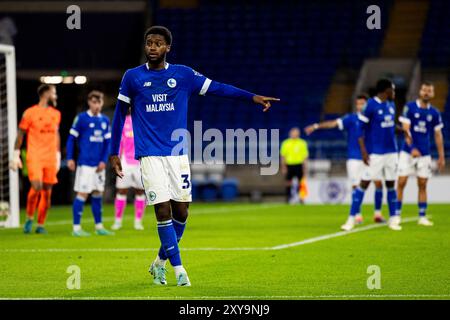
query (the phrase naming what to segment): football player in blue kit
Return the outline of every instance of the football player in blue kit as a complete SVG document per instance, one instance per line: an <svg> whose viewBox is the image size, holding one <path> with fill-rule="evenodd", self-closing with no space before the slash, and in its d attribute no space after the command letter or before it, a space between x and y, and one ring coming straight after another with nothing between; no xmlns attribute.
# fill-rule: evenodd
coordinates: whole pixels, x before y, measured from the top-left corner
<svg viewBox="0 0 450 320"><path fill-rule="evenodd" d="M368 98L365 94L359 94L355 100L355 104L356 112L350 113L336 119L313 124L306 127L305 131L308 136L317 130L338 128L340 130L345 130L347 133L347 150L348 158L346 164L348 180L349 179L353 190L358 187L361 181L361 176L364 171L366 166L363 161L361 151L359 144L359 138L361 134L362 124L358 116L367 104ZM385 222L381 212L383 196L383 188L382 181L378 180L375 180L374 209L374 221L377 223ZM358 225L364 221L361 213L357 213L355 216L355 221Z"/></svg>
<svg viewBox="0 0 450 320"><path fill-rule="evenodd" d="M95 90L88 94L88 110L77 115L73 122L67 142L66 148L67 152L67 162L68 168L72 171L76 170L76 174L74 186L74 190L77 194L73 204L73 229L72 236L79 237L89 236L90 234L81 228L81 219L84 205L89 195L91 195L91 207L95 222L95 233L98 235L112 235L113 233L105 229L102 222L102 217L103 211L102 200L105 184L105 171L106 163L108 158L111 135L109 118L101 113L103 102L103 93ZM79 153L76 165L75 163L74 151L77 145Z"/></svg>
<svg viewBox="0 0 450 320"><path fill-rule="evenodd" d="M271 106L271 102L280 100L276 98L257 95L233 86L214 81L186 66L166 63L166 55L171 51L172 35L167 28L160 26L153 26L145 32L144 38L146 63L125 72L120 88L112 128L111 153L110 162L115 173L120 179L123 175L120 159L118 156L121 134L128 108L130 107L135 141L135 158L140 160L143 183L147 204L154 206L157 222L157 228L161 246L156 258L148 271L153 275L155 284L166 284L166 261L169 260L174 269L178 286L190 286L190 281L181 261L178 243L182 237L188 215L188 206L191 201L191 176L187 148L178 148L179 140L173 142L172 133L177 129L187 129L188 100L192 94L220 96L263 105L263 111L267 111ZM174 152L176 148L182 152Z"/></svg>
<svg viewBox="0 0 450 320"><path fill-rule="evenodd" d="M396 135L395 112L395 105L393 101L395 97L395 87L391 80L385 79L379 79L376 85L376 96L369 99L365 108L358 116L363 123L363 134L359 139L362 157L364 162L367 166L363 172L359 186L353 190L352 197L352 202L349 216L346 222L341 228L346 231L353 229L355 225L355 215L360 212L362 202L366 190L372 180L384 180L387 190L387 197L390 217L388 223L389 228L393 230L401 230L400 221L400 216L396 214L396 204L397 200L395 187L395 183L397 176L397 169L398 159Z"/></svg>
<svg viewBox="0 0 450 320"><path fill-rule="evenodd" d="M430 103L434 96L434 85L429 82L422 82L419 94L419 98L406 104L402 115L399 119L405 131L411 132L405 139L399 158L399 173L397 191L397 213L401 214L403 195L404 189L407 183L408 176L413 175L417 175L418 193L419 225L428 226L432 226L433 222L426 217L427 203L427 183L432 174L431 169L431 165L430 140L433 135L438 153L438 169L442 171L445 166L445 157L442 130L443 124L440 112Z"/></svg>

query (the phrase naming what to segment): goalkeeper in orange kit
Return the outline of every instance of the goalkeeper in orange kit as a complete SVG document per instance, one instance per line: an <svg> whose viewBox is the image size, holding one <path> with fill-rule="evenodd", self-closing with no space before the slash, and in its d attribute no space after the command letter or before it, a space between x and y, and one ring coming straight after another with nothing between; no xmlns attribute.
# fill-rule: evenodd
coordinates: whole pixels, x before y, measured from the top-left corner
<svg viewBox="0 0 450 320"><path fill-rule="evenodd" d="M44 227L47 212L50 206L52 189L53 185L57 183L57 172L59 171L61 155L60 150L60 143L59 126L61 119L61 113L55 108L57 99L56 87L52 85L43 84L38 87L39 103L25 110L19 125L13 158L10 165L12 171L22 167L22 162L20 156L20 150L25 134L27 137L27 152L26 161L28 169L28 174L31 185L27 198L27 204L26 209L27 219L24 225L24 233L31 233L36 208L38 212L38 225L35 232L42 235L47 233Z"/></svg>

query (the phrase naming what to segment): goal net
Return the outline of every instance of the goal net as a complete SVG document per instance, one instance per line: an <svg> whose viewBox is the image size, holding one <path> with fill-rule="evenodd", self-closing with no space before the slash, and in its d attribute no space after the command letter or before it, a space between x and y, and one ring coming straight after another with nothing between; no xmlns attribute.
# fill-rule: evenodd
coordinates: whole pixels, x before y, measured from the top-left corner
<svg viewBox="0 0 450 320"><path fill-rule="evenodd" d="M9 162L12 157L17 128L16 88L15 52L13 46L0 44L0 228L5 227L19 227L19 193L18 172L14 172L9 169Z"/></svg>

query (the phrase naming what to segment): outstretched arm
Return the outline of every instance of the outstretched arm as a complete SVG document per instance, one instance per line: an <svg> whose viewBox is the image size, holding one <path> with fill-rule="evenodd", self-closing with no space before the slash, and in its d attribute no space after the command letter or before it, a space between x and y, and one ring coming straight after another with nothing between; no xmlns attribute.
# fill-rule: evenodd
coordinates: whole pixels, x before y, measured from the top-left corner
<svg viewBox="0 0 450 320"><path fill-rule="evenodd" d="M442 171L445 167L445 158L444 147L442 131L439 129L440 130L435 130L435 132L434 136L437 149L438 153L438 165L439 171Z"/></svg>
<svg viewBox="0 0 450 320"><path fill-rule="evenodd" d="M335 120L330 120L318 123L314 123L314 124L308 126L304 129L307 135L309 135L313 133L315 131L321 129L332 129L338 127L338 121L337 119Z"/></svg>
<svg viewBox="0 0 450 320"><path fill-rule="evenodd" d="M253 95L253 101L254 103L262 105L264 107L263 112L265 112L269 110L271 106L271 101L280 101L280 99L278 98L263 96L259 95L255 95L254 97Z"/></svg>
<svg viewBox="0 0 450 320"><path fill-rule="evenodd" d="M271 106L271 101L281 101L277 98L258 95L250 92L233 86L208 79L206 79L200 91L200 95L203 95L207 93L218 96L252 102L263 106L264 107L263 111L266 112Z"/></svg>

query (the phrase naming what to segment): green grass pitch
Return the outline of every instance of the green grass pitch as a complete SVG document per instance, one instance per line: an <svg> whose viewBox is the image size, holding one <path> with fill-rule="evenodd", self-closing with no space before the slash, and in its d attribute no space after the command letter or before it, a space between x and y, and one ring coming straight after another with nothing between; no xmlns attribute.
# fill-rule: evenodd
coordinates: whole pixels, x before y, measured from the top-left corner
<svg viewBox="0 0 450 320"><path fill-rule="evenodd" d="M403 230L399 232L391 231L385 226L372 227L372 206L364 206L365 221L361 231L348 234L340 233L339 227L345 221L348 210L347 205L295 206L280 204L195 204L191 206L187 228L181 243L182 259L192 283L192 287L176 287L172 268L168 266L168 286L155 286L147 271L159 248L153 209L147 208L144 220L146 230L137 232L133 228L133 207L128 205L124 220L124 228L111 237L92 236L88 238L75 238L71 236L71 207L52 207L48 221L48 235L24 235L21 229L0 230L0 298L44 298L107 299L111 298L150 299L400 299L450 299L450 205L430 205L428 211L436 225L432 227L420 227L413 218L417 215L416 205L405 205L403 218L411 221L403 224ZM66 269L73 264L80 268L81 286L79 290L69 290L66 284L69 274ZM367 270L370 265L379 266L381 275L381 289L368 289L367 280L371 275ZM93 220L89 206L86 206L83 219L84 230L93 231ZM105 225L110 228L113 218L113 206L105 205Z"/></svg>

